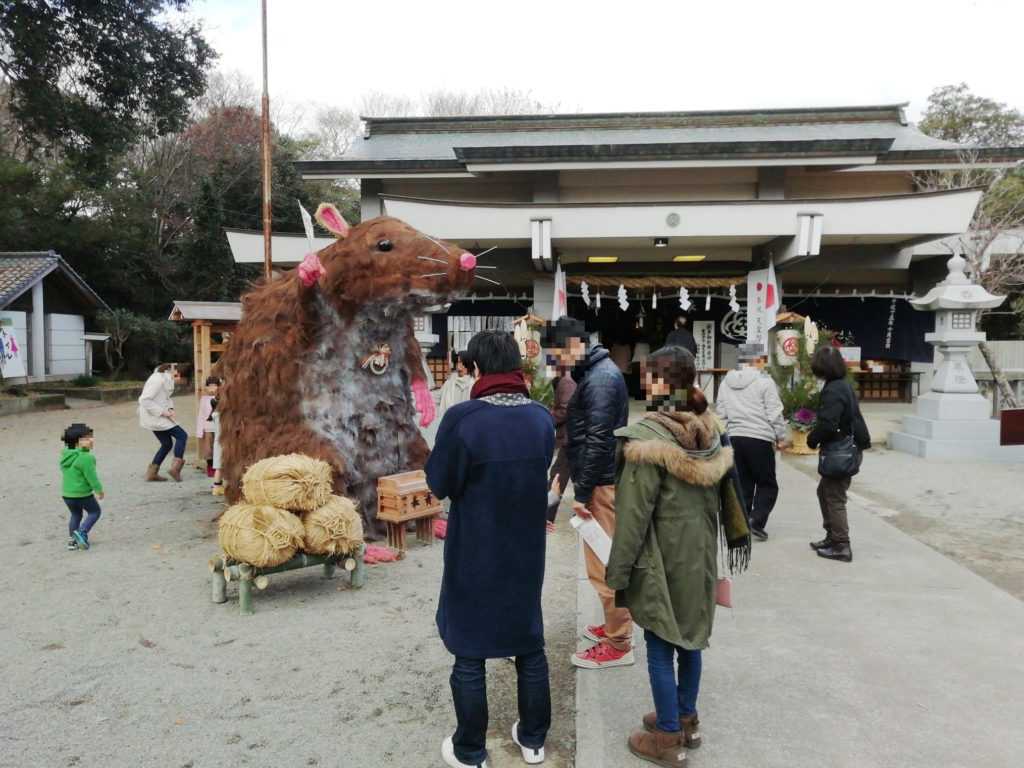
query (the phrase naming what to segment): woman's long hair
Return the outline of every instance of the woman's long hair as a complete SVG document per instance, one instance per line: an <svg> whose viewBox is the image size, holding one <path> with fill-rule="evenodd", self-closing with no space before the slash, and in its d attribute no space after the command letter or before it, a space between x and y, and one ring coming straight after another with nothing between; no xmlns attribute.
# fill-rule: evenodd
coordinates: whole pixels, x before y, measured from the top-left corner
<svg viewBox="0 0 1024 768"><path fill-rule="evenodd" d="M708 403L705 396L695 385L696 369L694 356L689 350L678 346L665 346L651 353L647 358L644 368L644 377L649 373L655 378L666 382L671 388L670 394L656 397L650 397L648 401L649 408L656 410L670 410L691 411L698 415L707 411Z"/></svg>

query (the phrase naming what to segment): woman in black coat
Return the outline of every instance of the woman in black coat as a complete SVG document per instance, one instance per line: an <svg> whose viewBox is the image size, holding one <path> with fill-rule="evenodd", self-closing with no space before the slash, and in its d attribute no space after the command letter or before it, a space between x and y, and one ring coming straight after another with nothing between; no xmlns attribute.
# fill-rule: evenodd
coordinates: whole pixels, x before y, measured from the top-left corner
<svg viewBox="0 0 1024 768"><path fill-rule="evenodd" d="M845 380L846 370L845 362L837 349L829 346L817 350L811 358L811 371L825 382L820 395L816 424L808 435L807 442L811 449L852 434L858 451L857 463L859 467L863 450L870 448L870 435L860 411L856 395L851 385ZM817 490L826 538L810 544L820 557L847 562L852 561L846 506L851 477L835 478L821 476Z"/></svg>

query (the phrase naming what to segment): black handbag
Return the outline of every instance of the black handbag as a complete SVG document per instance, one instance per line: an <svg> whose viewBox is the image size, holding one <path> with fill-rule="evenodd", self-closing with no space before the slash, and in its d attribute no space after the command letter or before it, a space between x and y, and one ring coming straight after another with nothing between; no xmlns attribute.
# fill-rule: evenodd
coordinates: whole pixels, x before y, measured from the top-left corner
<svg viewBox="0 0 1024 768"><path fill-rule="evenodd" d="M846 435L834 441L821 444L818 457L818 472L822 477L837 478L851 477L859 473L860 463L859 449L855 446L853 435Z"/></svg>

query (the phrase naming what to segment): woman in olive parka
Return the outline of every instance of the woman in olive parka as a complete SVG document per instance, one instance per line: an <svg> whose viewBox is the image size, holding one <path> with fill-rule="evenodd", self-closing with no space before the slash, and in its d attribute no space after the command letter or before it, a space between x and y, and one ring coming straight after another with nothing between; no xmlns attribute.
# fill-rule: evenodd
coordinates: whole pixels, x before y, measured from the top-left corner
<svg viewBox="0 0 1024 768"><path fill-rule="evenodd" d="M629 608L636 624L644 629L651 685L656 711L642 717L644 729L631 735L628 748L637 756L660 765L677 766L685 758L684 749L699 747L700 737L696 703L701 671L701 649L708 647L715 609L717 568L716 557L719 524L730 546L730 564L745 565L750 545L749 530L732 481L733 456L702 393L694 385L696 373L693 355L681 347L664 347L648 356L644 376L649 412L642 421L615 431L618 441L615 478L617 523L606 574L607 585L616 591L616 603ZM673 667L678 657L678 679Z"/></svg>

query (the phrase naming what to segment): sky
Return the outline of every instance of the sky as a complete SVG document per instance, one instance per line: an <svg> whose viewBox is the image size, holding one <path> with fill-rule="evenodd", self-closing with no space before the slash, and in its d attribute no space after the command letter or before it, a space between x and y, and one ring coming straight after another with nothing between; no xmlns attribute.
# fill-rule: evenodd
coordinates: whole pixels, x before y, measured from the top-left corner
<svg viewBox="0 0 1024 768"><path fill-rule="evenodd" d="M362 94L376 91L409 96L436 90L474 93L482 89L517 89L560 112L684 111L909 103L907 117L917 121L933 88L965 81L973 93L1024 111L1024 86L1019 57L1024 5L1020 0L783 0L762 3L751 0L635 0L628 2L561 0L367 0L357 3L328 0L267 0L268 74L270 102L309 102L357 108ZM220 54L218 69L241 71L262 87L261 0L193 0L192 14L203 19L208 40Z"/></svg>

